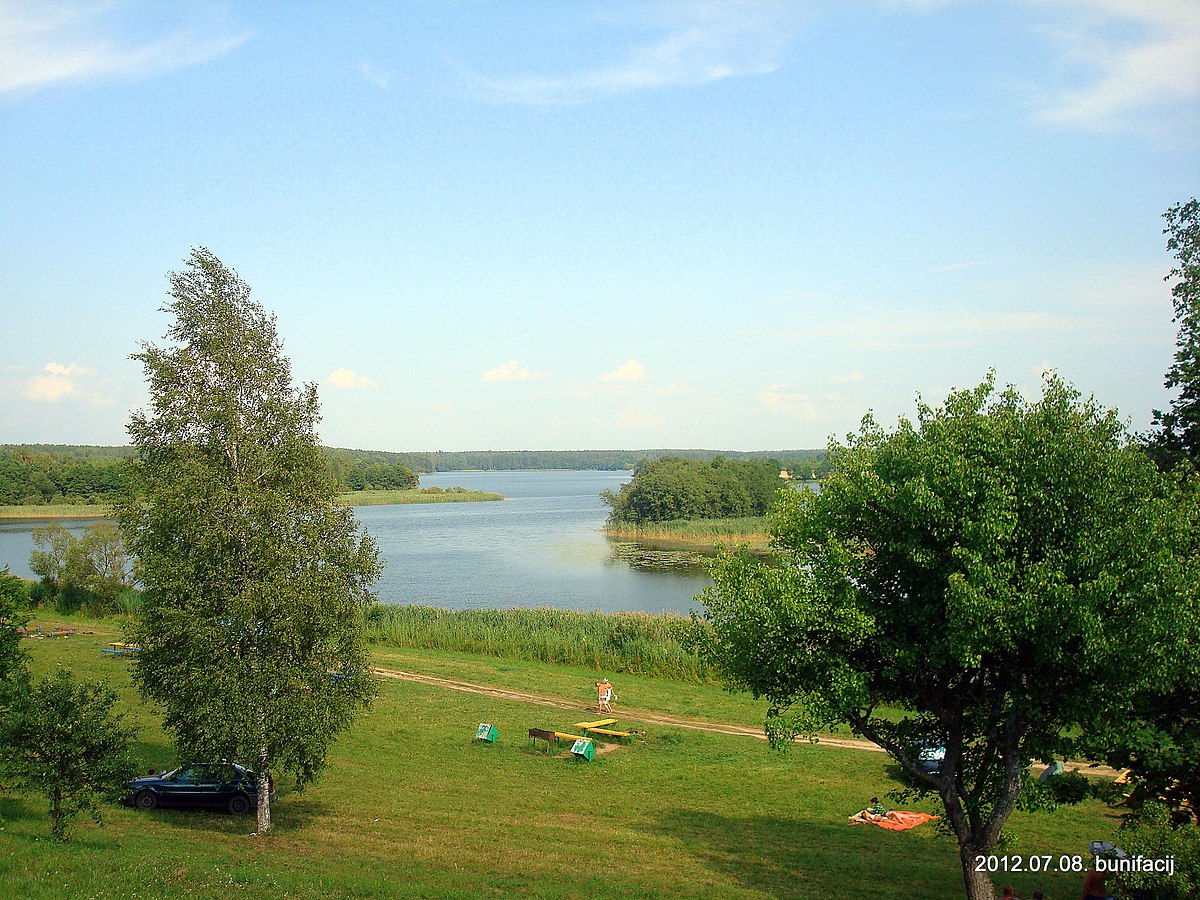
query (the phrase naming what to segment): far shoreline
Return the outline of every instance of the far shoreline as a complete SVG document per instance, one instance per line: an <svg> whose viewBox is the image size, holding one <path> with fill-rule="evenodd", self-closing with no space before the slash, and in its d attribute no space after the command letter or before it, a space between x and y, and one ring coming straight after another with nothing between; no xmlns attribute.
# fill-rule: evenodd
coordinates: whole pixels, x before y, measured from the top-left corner
<svg viewBox="0 0 1200 900"><path fill-rule="evenodd" d="M447 488L426 488L394 491L364 491L339 494L334 499L334 505L352 507L386 505L403 505L452 502L491 502L505 499L502 495L492 492ZM0 505L0 520L106 519L112 516L108 506L100 504L51 504L47 505Z"/></svg>

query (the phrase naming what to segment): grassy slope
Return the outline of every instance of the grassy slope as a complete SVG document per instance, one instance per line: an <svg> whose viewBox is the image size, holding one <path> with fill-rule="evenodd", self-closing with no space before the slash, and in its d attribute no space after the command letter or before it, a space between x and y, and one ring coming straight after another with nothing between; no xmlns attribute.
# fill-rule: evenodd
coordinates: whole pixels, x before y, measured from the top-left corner
<svg viewBox="0 0 1200 900"><path fill-rule="evenodd" d="M650 726L644 739L583 764L528 751L526 728L563 728L584 718L595 672L511 661L400 651L379 653L379 663L579 699L579 714L406 682L383 682L375 708L331 750L329 771L302 796L281 789L273 835L249 838L254 819L167 810L144 815L118 806L106 807L103 829L83 820L66 846L50 842L44 801L0 794L0 881L7 896L174 896L317 897L530 895L552 897L668 896L866 898L962 896L955 846L928 826L902 834L845 825L846 816L894 784L885 756L804 745L785 755L771 751L763 741ZM75 637L27 642L38 671L64 665L90 677L103 677L121 692L125 711L142 729L136 755L147 768L174 762L155 711L140 703L131 689L127 662L98 653L117 632L112 621L82 625ZM1014 818L1021 842L1011 853L1081 853L1090 839L1114 837L1115 825L1093 801L1080 807ZM695 705L732 720L754 720L761 712L747 699L728 696L722 708L715 689L624 677L618 683L622 724L638 725L632 706L688 714ZM1025 897L1039 886L1054 898L1079 892L1079 876L1009 878ZM499 744L479 745L470 740L481 720L498 726Z"/></svg>

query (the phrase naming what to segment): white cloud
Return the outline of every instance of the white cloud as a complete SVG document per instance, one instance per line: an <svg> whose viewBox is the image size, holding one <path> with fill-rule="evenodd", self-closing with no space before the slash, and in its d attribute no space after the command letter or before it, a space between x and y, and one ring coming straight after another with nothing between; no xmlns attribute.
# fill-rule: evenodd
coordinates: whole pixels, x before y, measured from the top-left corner
<svg viewBox="0 0 1200 900"><path fill-rule="evenodd" d="M611 372L599 377L602 382L635 382L643 380L646 374L645 366L635 358L631 358Z"/></svg>
<svg viewBox="0 0 1200 900"><path fill-rule="evenodd" d="M22 94L50 85L65 83L77 84L108 78L135 80L206 62L226 54L250 38L248 34L222 34L212 23L199 27L183 27L154 41L137 43L104 34L115 29L114 14L120 8L108 3L15 2L0 4L0 93Z"/></svg>
<svg viewBox="0 0 1200 900"><path fill-rule="evenodd" d="M488 100L529 105L572 104L654 88L703 85L727 78L767 74L779 68L784 50L801 23L793 4L781 2L737 2L708 0L704 2L640 5L608 12L606 25L634 25L640 30L653 29L659 33L657 39L627 47L623 54L602 65L554 76L524 75L492 78L468 74L475 89Z"/></svg>
<svg viewBox="0 0 1200 900"><path fill-rule="evenodd" d="M37 402L55 403L68 398L80 397L80 389L77 381L77 377L91 375L93 370L74 364L64 366L55 362L45 364L43 371L47 374L34 376L25 382L24 398Z"/></svg>
<svg viewBox="0 0 1200 900"><path fill-rule="evenodd" d="M359 66L359 71L366 80L383 90L387 90L390 82L390 72L382 69L369 60L364 60Z"/></svg>
<svg viewBox="0 0 1200 900"><path fill-rule="evenodd" d="M1192 0L1056 0L1056 5L1063 6L1072 14L1074 28L1047 33L1062 49L1064 59L1087 72L1084 84L1047 93L1041 98L1039 116L1044 121L1094 130L1112 130L1126 125L1129 116L1147 108L1193 99L1200 95L1200 4Z"/></svg>
<svg viewBox="0 0 1200 900"><path fill-rule="evenodd" d="M828 380L830 384L859 384L866 381L866 375L859 371L856 371L832 376Z"/></svg>
<svg viewBox="0 0 1200 900"><path fill-rule="evenodd" d="M373 380L352 370L340 368L330 373L327 377L327 381L335 387L346 390L370 390L377 386Z"/></svg>
<svg viewBox="0 0 1200 900"><path fill-rule="evenodd" d="M759 394L759 402L770 413L781 416L799 418L808 421L815 421L820 417L809 395L795 390L786 384L774 384Z"/></svg>
<svg viewBox="0 0 1200 900"><path fill-rule="evenodd" d="M483 376L484 380L490 382L496 382L515 381L519 382L542 379L550 377L552 373L539 370L532 370L526 366L522 366L517 360L513 359L501 365L486 371Z"/></svg>
<svg viewBox="0 0 1200 900"><path fill-rule="evenodd" d="M620 427L628 429L656 429L662 426L662 419L655 414L644 410L640 410L630 404L621 412L617 423Z"/></svg>

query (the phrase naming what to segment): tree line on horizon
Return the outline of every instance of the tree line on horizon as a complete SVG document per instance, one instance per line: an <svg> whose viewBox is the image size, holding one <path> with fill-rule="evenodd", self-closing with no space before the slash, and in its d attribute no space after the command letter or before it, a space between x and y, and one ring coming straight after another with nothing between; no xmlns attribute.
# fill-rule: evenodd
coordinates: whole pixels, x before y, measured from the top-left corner
<svg viewBox="0 0 1200 900"><path fill-rule="evenodd" d="M718 457L735 460L771 459L803 478L820 479L829 469L829 457L825 450L761 451L676 450L562 450L398 452L321 447L327 470L339 492L366 490L398 490L418 487L420 474L460 471L576 470L614 471L634 470L649 461L671 456L709 462ZM32 444L28 445L0 445L0 505L103 504L111 502L121 491L124 468L134 452L131 447Z"/></svg>

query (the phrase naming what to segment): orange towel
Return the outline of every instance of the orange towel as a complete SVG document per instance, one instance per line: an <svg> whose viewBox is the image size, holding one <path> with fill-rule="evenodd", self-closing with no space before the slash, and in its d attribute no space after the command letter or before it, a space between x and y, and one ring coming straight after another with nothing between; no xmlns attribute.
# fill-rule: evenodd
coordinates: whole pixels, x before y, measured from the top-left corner
<svg viewBox="0 0 1200 900"><path fill-rule="evenodd" d="M939 817L924 813L895 810L886 817L878 817L873 822L883 828L898 831L907 830L938 818Z"/></svg>

